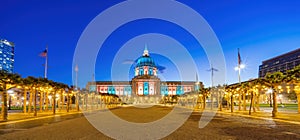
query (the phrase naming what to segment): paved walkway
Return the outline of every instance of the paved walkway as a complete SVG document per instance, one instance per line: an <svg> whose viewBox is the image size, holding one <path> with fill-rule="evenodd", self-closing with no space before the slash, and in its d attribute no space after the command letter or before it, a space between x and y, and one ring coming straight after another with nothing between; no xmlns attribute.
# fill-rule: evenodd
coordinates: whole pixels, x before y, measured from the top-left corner
<svg viewBox="0 0 300 140"><path fill-rule="evenodd" d="M71 114L82 113L75 110L71 110L68 112L64 110L60 111L56 111L56 113L54 116L52 111L44 112L37 112L37 116L34 116L34 113L26 113L14 112L8 113L8 119L7 121L3 121L2 118L2 114L0 114L1 115L0 120L0 125L3 124L7 124L19 122L26 121L34 120L39 119L51 117L56 116L61 116Z"/></svg>
<svg viewBox="0 0 300 140"><path fill-rule="evenodd" d="M296 124L300 125L300 114L293 110L279 110L278 115L276 118L272 117L271 108L261 108L260 111L252 112L251 111L251 115L249 115L249 111L237 111L237 108L235 109L233 113L232 113L228 110L224 108L222 111L218 111L219 114L227 115L231 115L243 117L260 119L271 120ZM81 113L83 112L78 112L75 110L70 110L69 113L64 110L60 111L56 111L56 115L55 114L54 116L52 111L44 112L38 112L36 117L32 115L34 114L32 113L26 113L12 112L8 113L8 121L5 121L7 122L2 121L2 116L0 113L0 125L3 124L7 124L25 121L27 121L45 118L56 116L60 116L71 114Z"/></svg>
<svg viewBox="0 0 300 140"><path fill-rule="evenodd" d="M0 114L0 125L5 124L9 124L14 123L27 121L39 119L49 118L55 116L63 116L73 114L82 113L82 111L76 111L76 109L70 109L68 113L65 109L62 109L60 112L58 108L56 111L56 113L54 116L52 110L50 109L49 111L45 111L41 112L39 111L37 112L37 116L34 116L34 113L22 113L21 110L9 110L8 115L8 119L7 121L3 121L1 111ZM108 108L114 108L118 106L116 106L108 106ZM103 109L105 108L100 108ZM89 109L90 111L90 108Z"/></svg>
<svg viewBox="0 0 300 140"><path fill-rule="evenodd" d="M300 125L291 124L282 122L272 121L242 117L238 116L244 114L232 113L237 115L232 115L226 109L222 113L218 113L204 128L199 128L199 120L206 117L201 114L202 113L197 111L193 112L183 125L174 131L170 135L166 133L165 129L173 126L173 121L167 122L167 125L158 125L157 130L158 130L166 135L163 139L169 140L178 139L178 140L185 139L232 140L253 140L258 139L262 140L289 139L300 139ZM110 139L104 131L99 132L91 123L84 117L77 117L77 118L61 121L57 123L51 123L37 127L25 128L18 129L19 127L12 128L8 133L7 130L2 130L3 134L1 136L1 129L0 132L0 140L14 140L23 139L38 140L42 139L59 140L63 139L86 140L90 139L95 140ZM121 118L130 122L150 122L154 119L156 120L162 115L167 114L172 111L172 107L166 107L156 106L149 108L139 108L127 106L125 107L113 109L112 112ZM127 135L134 135L133 139L150 139L150 137L155 135L149 135L149 131L150 127L145 127L145 131L138 133L137 134L134 128L125 129L129 131L120 131L120 129L116 129L115 131L109 130L114 134L109 136L119 136L119 134L125 137L119 139L125 139ZM117 128L128 127L128 126L119 125ZM182 117L182 112L178 112L177 115ZM106 125L110 124L112 123L108 121ZM93 115L101 115L99 114L90 114ZM30 124L31 122L25 122ZM225 114L229 113L229 115Z"/></svg>
<svg viewBox="0 0 300 140"><path fill-rule="evenodd" d="M230 110L224 109L222 111L218 111L219 114L230 115L240 116L243 117L259 119L272 120L281 122L285 122L289 123L296 124L300 125L300 113L294 110L279 110L276 118L272 117L272 109L270 108L261 108L260 111L253 112L252 110L251 115L249 115L249 110L245 111L240 111L234 110L234 111L232 114Z"/></svg>

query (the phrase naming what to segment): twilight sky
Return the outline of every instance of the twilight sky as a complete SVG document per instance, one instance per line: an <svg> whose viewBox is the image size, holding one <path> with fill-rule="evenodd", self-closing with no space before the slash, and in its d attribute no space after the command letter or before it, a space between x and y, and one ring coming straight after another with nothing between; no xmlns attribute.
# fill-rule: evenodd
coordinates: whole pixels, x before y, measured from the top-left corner
<svg viewBox="0 0 300 140"><path fill-rule="evenodd" d="M1 0L1 8L0 37L6 39L15 43L15 72L20 74L24 77L31 75L38 77L42 77L44 73L43 64L45 60L37 55L45 49L47 44L49 48L49 65L48 78L57 81L72 85L72 69L73 57L77 43L88 24L98 15L106 9L123 1L120 0L96 0L87 2L82 0L44 1L30 0L26 1L16 0ZM273 57L299 48L300 44L300 1L294 0L287 1L281 0L229 0L223 1L211 0L207 1L193 0L177 0L196 11L205 19L218 38L224 53L226 65L226 83L230 84L238 81L237 72L233 70L237 63L237 48L240 48L242 60L246 67L241 74L242 81L258 77L258 68L262 61ZM95 76L96 80L109 80L113 79L122 80L129 80L133 77L130 69L119 70L120 67L129 68L133 66L123 61L134 60L142 53L146 43L151 55L159 65L165 66L166 70L160 74L161 79L166 80L195 80L196 71L192 70L184 77L179 76L180 70L180 65L186 63L190 64L190 59L182 53L186 51L193 59L198 71L199 80L204 82L206 87L211 84L210 73L207 71L210 67L206 54L202 47L188 31L177 25L166 21L155 19L141 19L125 23L114 31L106 40L98 53L95 68ZM168 58L164 53L156 53L158 48L165 51L173 56ZM118 16L109 17L116 20L120 16L130 16L126 11ZM86 82L83 80L79 82L79 86L84 87ZM81 75L88 79L92 80L92 75ZM184 67L187 69L193 69L189 67ZM179 49L186 49L182 51Z"/></svg>

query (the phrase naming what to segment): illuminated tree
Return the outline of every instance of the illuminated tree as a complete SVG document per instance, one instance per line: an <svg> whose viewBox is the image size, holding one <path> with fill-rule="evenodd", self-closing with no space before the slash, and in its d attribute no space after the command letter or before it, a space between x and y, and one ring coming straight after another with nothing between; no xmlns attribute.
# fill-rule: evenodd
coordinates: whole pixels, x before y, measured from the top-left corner
<svg viewBox="0 0 300 140"><path fill-rule="evenodd" d="M16 74L9 73L5 71L0 71L0 91L2 94L2 103L3 101L2 108L2 115L3 121L7 121L8 114L7 101L7 90L15 86L19 83L21 79L20 75Z"/></svg>
<svg viewBox="0 0 300 140"><path fill-rule="evenodd" d="M273 99L273 106L272 117L276 117L277 115L278 110L277 105L277 88L281 83L282 85L282 83L285 78L286 77L282 74L284 73L278 72L277 72L270 74L271 73L267 73L267 74L264 79L265 79L267 85L271 88L273 92L272 91Z"/></svg>

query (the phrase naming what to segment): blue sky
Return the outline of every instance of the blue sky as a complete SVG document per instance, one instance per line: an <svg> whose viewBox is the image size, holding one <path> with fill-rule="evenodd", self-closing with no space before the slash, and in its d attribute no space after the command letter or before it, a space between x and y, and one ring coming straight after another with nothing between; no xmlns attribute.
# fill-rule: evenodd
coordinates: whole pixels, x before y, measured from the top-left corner
<svg viewBox="0 0 300 140"><path fill-rule="evenodd" d="M1 8L0 37L6 39L15 43L15 71L25 77L30 75L39 77L43 75L43 67L44 59L37 55L44 50L47 44L49 47L49 68L48 77L53 80L66 83L72 85L72 64L75 48L82 33L88 24L99 14L106 9L122 1L118 0L98 0L88 2L81 0L72 1L68 0L60 1L44 1L30 0L26 1L16 0L1 0ZM225 56L226 64L226 82L228 84L237 82L237 73L233 70L237 63L237 48L240 48L242 60L247 66L242 72L242 81L258 77L258 67L262 61L273 57L299 48L300 44L300 2L296 1L256 0L239 0L217 1L213 0L205 1L180 0L178 1L192 8L200 14L208 23L214 31L220 42ZM209 72L206 71L210 66L202 48L194 49L199 45L188 32L177 26L168 22L151 19L145 19L128 23L117 29L106 41L102 47L97 59L95 74L96 80L110 80L113 58L122 47L127 47L123 44L130 43L131 39L136 38L139 45L134 48L135 52L141 54L145 44L148 44L149 51L154 50L155 43L142 38L137 38L140 34L153 33L165 34L172 37L183 45L193 57L196 63L199 73L199 80L203 81L206 87L210 85L210 79ZM175 63L157 55L153 54L154 57L160 65L166 66L166 70L160 75L167 80L176 80L178 76L174 69ZM195 80L194 75L183 80ZM166 41L162 41L161 46L168 45ZM86 83L83 82L78 84L83 88ZM91 80L93 76L88 76Z"/></svg>

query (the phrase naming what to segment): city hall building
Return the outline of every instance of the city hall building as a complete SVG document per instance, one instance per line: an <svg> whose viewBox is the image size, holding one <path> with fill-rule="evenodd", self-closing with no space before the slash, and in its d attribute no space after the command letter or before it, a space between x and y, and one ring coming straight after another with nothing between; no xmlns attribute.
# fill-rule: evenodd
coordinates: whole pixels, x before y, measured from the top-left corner
<svg viewBox="0 0 300 140"><path fill-rule="evenodd" d="M199 82L197 76L195 81L161 81L157 74L158 70L155 61L150 56L146 47L143 54L143 55L137 59L137 62L134 68L134 76L131 81L104 81L88 82L87 87L86 87L90 92L114 94L120 96L146 96L167 95L180 95L189 92L196 91L203 87L202 82Z"/></svg>

